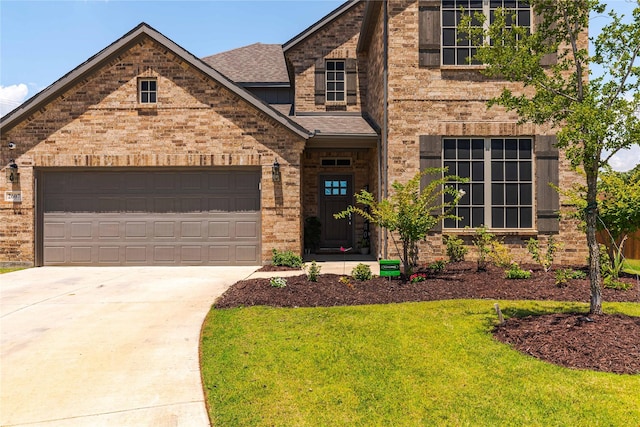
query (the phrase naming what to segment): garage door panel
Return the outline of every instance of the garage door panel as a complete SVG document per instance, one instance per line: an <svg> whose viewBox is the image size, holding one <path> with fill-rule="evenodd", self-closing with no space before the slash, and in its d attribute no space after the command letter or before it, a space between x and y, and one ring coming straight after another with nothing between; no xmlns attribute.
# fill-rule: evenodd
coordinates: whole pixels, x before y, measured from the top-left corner
<svg viewBox="0 0 640 427"><path fill-rule="evenodd" d="M70 247L70 257L71 263L76 264L83 264L90 263L92 258L92 246L74 246L76 245Z"/></svg>
<svg viewBox="0 0 640 427"><path fill-rule="evenodd" d="M121 237L121 226L120 228L121 223L116 221L98 221L98 234L100 239L119 238Z"/></svg>
<svg viewBox="0 0 640 427"><path fill-rule="evenodd" d="M98 249L98 264L114 264L116 265L120 263L120 246L99 246Z"/></svg>
<svg viewBox="0 0 640 427"><path fill-rule="evenodd" d="M182 238L204 238L203 229L203 225L202 221L182 221L180 225L181 233Z"/></svg>
<svg viewBox="0 0 640 427"><path fill-rule="evenodd" d="M146 231L147 227L147 222L139 221L126 221L125 224L125 238L145 238L147 233Z"/></svg>
<svg viewBox="0 0 640 427"><path fill-rule="evenodd" d="M154 232L152 238L176 238L175 227L175 223L172 221L155 221L153 225L153 230Z"/></svg>
<svg viewBox="0 0 640 427"><path fill-rule="evenodd" d="M245 245L240 245L236 247L236 262L248 262L254 259L258 256L257 251L257 247L252 245L244 246Z"/></svg>
<svg viewBox="0 0 640 427"><path fill-rule="evenodd" d="M229 265L237 264L254 265L260 264L260 214L259 171L246 172L236 169L220 171L187 171L106 172L100 171L64 172L45 172L42 177L43 223L43 264L48 265ZM83 185L66 185L81 180Z"/></svg>
<svg viewBox="0 0 640 427"><path fill-rule="evenodd" d="M253 239L257 238L258 234L257 223L253 221L237 221L235 224L235 229L236 231L235 236L239 238L249 238Z"/></svg>
<svg viewBox="0 0 640 427"><path fill-rule="evenodd" d="M58 239L64 239L65 237L66 223L62 222L53 222L45 223L44 228L44 238L49 240Z"/></svg>

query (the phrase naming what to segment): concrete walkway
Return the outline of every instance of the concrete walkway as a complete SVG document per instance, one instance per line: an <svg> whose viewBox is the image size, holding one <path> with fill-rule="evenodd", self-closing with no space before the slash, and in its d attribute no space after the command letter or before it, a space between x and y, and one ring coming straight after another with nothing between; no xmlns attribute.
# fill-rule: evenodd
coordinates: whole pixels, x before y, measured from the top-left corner
<svg viewBox="0 0 640 427"><path fill-rule="evenodd" d="M258 267L111 267L107 268L45 267L18 271L0 276L0 426L208 426L199 369L199 334L202 323L214 300L233 283L250 275Z"/></svg>

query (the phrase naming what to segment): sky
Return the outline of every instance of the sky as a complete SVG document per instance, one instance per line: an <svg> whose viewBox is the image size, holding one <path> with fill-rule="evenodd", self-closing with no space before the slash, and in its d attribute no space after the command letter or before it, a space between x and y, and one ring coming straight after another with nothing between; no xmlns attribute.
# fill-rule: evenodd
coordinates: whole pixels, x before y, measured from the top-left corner
<svg viewBox="0 0 640 427"><path fill-rule="evenodd" d="M144 22L199 58L258 42L283 44L342 4L343 0L295 0L283 1L261 0L201 0L197 1L121 0L0 0L0 116L9 112L121 37L140 23ZM617 170L628 170L640 162L640 147L636 146L633 150L620 153L609 162ZM619 14L630 16L636 0L606 0L605 3ZM603 16L593 16L590 25L590 35L597 35L610 18Z"/></svg>

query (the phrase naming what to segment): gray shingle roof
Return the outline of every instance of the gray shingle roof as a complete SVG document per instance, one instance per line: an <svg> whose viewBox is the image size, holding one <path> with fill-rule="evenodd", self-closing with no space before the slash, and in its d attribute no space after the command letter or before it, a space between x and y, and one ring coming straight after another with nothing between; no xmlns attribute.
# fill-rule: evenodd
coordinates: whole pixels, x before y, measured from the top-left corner
<svg viewBox="0 0 640 427"><path fill-rule="evenodd" d="M268 44L256 43L251 45L242 47L203 58L203 61L233 81L238 84L265 83L270 84L289 85L289 77L282 48L282 46L277 44Z"/></svg>
<svg viewBox="0 0 640 427"><path fill-rule="evenodd" d="M350 135L369 136L375 137L377 134L370 124L361 115L312 115L290 116L291 119L306 129L311 132L315 132L316 136L346 136Z"/></svg>

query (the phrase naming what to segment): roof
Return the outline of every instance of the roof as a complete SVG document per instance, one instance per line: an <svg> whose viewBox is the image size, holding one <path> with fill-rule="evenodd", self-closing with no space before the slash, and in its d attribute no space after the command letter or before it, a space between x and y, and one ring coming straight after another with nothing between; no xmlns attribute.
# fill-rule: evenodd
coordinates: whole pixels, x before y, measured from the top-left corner
<svg viewBox="0 0 640 427"><path fill-rule="evenodd" d="M330 115L323 113L324 114L302 115L293 116L290 118L311 132L317 137L330 136L349 136L372 137L377 137L377 132L366 118L359 114L342 114Z"/></svg>
<svg viewBox="0 0 640 427"><path fill-rule="evenodd" d="M347 0L346 2L306 29L282 45L284 53L285 52L292 48L325 26L345 13L362 0Z"/></svg>
<svg viewBox="0 0 640 427"><path fill-rule="evenodd" d="M253 84L270 85L289 86L289 77L282 47L278 44L268 44L257 43L242 47L203 58L202 60L236 83L245 86L249 86Z"/></svg>
<svg viewBox="0 0 640 427"><path fill-rule="evenodd" d="M305 139L309 137L308 133L299 125L270 107L248 91L235 84L225 76L145 23L141 23L118 40L96 54L89 59L0 119L0 132L6 132L36 111L62 94L78 82L96 70L106 65L115 57L132 46L143 38L147 37L169 50L189 64L247 102L259 111Z"/></svg>

